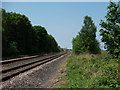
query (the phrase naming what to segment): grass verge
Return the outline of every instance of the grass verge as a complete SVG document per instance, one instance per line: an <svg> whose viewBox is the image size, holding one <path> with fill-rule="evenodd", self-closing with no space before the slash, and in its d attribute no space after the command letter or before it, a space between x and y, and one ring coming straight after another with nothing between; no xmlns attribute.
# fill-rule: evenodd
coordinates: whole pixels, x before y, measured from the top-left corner
<svg viewBox="0 0 120 90"><path fill-rule="evenodd" d="M86 54L82 54L80 55L72 55L68 58L66 68L67 68L66 71L66 75L61 79L64 80L65 80L65 82L59 86L57 87L60 88L119 88L120 86L119 77L119 73L118 69L119 59L113 59L109 56L107 55L96 55Z"/></svg>

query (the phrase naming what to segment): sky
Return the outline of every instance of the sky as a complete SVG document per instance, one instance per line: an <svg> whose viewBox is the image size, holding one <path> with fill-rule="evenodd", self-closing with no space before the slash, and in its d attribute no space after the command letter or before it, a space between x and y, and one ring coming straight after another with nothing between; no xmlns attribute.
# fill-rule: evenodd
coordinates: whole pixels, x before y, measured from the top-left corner
<svg viewBox="0 0 120 90"><path fill-rule="evenodd" d="M0 0L0 1L5 2L107 2L111 1L118 2L118 0Z"/></svg>
<svg viewBox="0 0 120 90"><path fill-rule="evenodd" d="M100 27L99 24L101 19L104 20L104 18L107 13L107 7L109 4L109 2L2 2L2 8L9 12L14 12L26 15L29 19L30 20L32 25L39 25L45 27L48 33L52 35L56 40L59 43L57 44L63 48L66 48L71 49L72 47L72 40L78 33L82 27L83 26L83 22L84 18L86 15L91 16L93 21L96 26L98 31L97 32L97 40L99 40L99 42L101 42L100 40L101 38L99 34ZM100 43L102 45L100 45L103 50L103 43Z"/></svg>

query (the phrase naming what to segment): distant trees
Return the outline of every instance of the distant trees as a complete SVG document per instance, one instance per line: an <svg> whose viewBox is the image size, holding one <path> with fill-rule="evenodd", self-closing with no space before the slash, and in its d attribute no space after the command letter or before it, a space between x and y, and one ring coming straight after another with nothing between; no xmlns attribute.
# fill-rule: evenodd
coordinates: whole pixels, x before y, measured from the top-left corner
<svg viewBox="0 0 120 90"><path fill-rule="evenodd" d="M45 51L47 42L47 36L48 34L45 28L40 26L33 26L33 28L36 34L36 45L38 49L37 48L37 52L45 52L46 50Z"/></svg>
<svg viewBox="0 0 120 90"><path fill-rule="evenodd" d="M102 20L100 24L102 28L100 31L102 38L102 42L106 43L105 44L105 47L110 54L112 54L113 57L118 58L119 55L120 57L120 7L119 5L114 3L115 2L110 2L109 6L108 7L108 11L106 17L105 15L106 20L104 21ZM120 2L119 3L120 5Z"/></svg>
<svg viewBox="0 0 120 90"><path fill-rule="evenodd" d="M6 12L3 8L2 10L2 41L2 53L3 57L7 57L27 54L42 53L54 52L58 52L59 50L58 45L54 38L50 35L49 35L44 27L38 26L32 26L29 19L24 15L23 15L16 13L10 12Z"/></svg>
<svg viewBox="0 0 120 90"><path fill-rule="evenodd" d="M72 41L73 49L73 53L78 54L83 52L87 52L96 54L100 53L99 43L96 39L96 31L97 31L95 26L93 22L91 17L87 16L85 16L84 23L84 25L79 33L80 34L75 37L75 39L74 37Z"/></svg>
<svg viewBox="0 0 120 90"><path fill-rule="evenodd" d="M40 26L33 26L33 28L36 33L37 38L37 42L38 52L42 52L43 53L48 52L46 53L51 52L59 52L60 50L60 48L57 43L53 36L48 34L45 28Z"/></svg>

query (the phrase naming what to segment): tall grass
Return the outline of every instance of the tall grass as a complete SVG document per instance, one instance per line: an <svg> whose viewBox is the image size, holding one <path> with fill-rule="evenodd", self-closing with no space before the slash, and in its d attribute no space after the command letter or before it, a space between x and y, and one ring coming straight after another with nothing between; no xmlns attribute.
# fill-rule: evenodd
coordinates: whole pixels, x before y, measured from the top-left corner
<svg viewBox="0 0 120 90"><path fill-rule="evenodd" d="M113 59L109 56L104 54L98 55L87 54L73 55L70 56L67 61L67 65L66 76L64 77L65 83L60 86L60 88L119 88L120 86L119 80L118 69L119 59Z"/></svg>

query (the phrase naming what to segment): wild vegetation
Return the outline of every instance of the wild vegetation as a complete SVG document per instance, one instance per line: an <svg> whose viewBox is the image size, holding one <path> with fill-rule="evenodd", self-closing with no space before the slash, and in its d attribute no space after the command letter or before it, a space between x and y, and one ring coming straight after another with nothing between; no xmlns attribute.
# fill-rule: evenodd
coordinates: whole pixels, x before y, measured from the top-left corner
<svg viewBox="0 0 120 90"><path fill-rule="evenodd" d="M84 25L78 35L74 38L72 43L73 45L73 52L69 58L68 57L65 73L67 74L61 79L65 82L61 84L60 88L120 88L120 72L119 68L120 58L120 9L119 5L113 2L110 2L110 4L108 7L108 11L106 17L105 15L106 21L101 21L100 26L101 24L102 29L100 31L102 37L102 41L106 43L105 44L106 51L103 51L103 49L100 55L100 50L98 42L95 38L96 37L95 32L96 34L96 29L90 17L86 16L84 21Z"/></svg>
<svg viewBox="0 0 120 90"><path fill-rule="evenodd" d="M44 27L40 26L32 26L30 22L29 18L24 15L19 14L14 12L6 12L3 8L2 11L2 42L2 57L15 57L21 55L28 55L37 54L53 52L59 52L60 50L60 48L57 43L53 36L48 34L46 29Z"/></svg>
<svg viewBox="0 0 120 90"><path fill-rule="evenodd" d="M64 84L63 82L60 86L57 86L57 88L120 88L119 75L118 67L119 59L113 59L111 56L107 55L109 56L104 55L107 53L100 54L96 54L98 55L85 53L83 54L77 55L73 55L73 54L68 58L66 68L67 66L66 71L61 72L63 73L64 72L67 74L60 80L63 80Z"/></svg>

